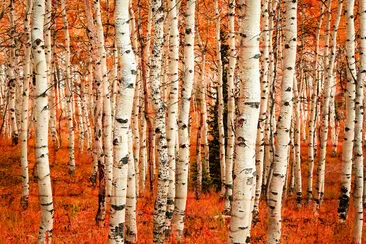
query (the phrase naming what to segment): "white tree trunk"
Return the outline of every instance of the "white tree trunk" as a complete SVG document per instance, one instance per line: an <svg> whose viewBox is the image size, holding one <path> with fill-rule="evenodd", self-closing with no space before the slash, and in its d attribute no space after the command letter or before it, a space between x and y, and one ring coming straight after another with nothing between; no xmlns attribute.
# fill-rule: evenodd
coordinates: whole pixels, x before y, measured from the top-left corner
<svg viewBox="0 0 366 244"><path fill-rule="evenodd" d="M241 37L239 49L240 77L240 93L238 101L238 115L236 125L235 138L236 136L235 149L236 155L234 165L234 174L233 197L230 226L228 241L230 243L250 243L251 215L254 197L256 169L255 168L255 152L257 128L260 110L260 65L259 61L260 55L259 45L261 4L259 0L251 0L246 2L246 12L239 31Z"/></svg>
<svg viewBox="0 0 366 244"><path fill-rule="evenodd" d="M134 99L133 110L132 114L133 118L132 132L133 140L133 148L134 150L132 151L134 159L135 169L136 176L134 177L136 181L135 183L136 189L136 193L137 197L139 196L140 184L139 186L140 172L139 166L140 158L140 136L139 123L141 120L139 119L140 107L140 103L139 103L141 87L140 73L138 70Z"/></svg>
<svg viewBox="0 0 366 244"><path fill-rule="evenodd" d="M321 7L320 14L320 19L317 28L315 37L316 41L315 62L314 77L310 76L309 78L312 79L312 84L311 105L309 122L308 141L309 139L308 146L308 158L309 162L308 171L307 197L308 201L312 200L313 196L313 174L315 155L316 141L315 143L316 132L315 128L316 128L317 104L317 98L318 94L317 94L319 83L318 59L319 55L319 51L320 35L322 23L323 22L324 4L320 3Z"/></svg>
<svg viewBox="0 0 366 244"><path fill-rule="evenodd" d="M10 57L9 57L7 73L8 81L8 92L10 97L9 104L9 108L11 135L13 145L18 145L18 136L19 138L16 111L16 96L17 78L15 74L16 72L16 42L15 38L16 32L15 18L16 20L15 11L14 0L10 0L10 6L9 4L10 11L10 15L9 20L11 28L10 32L11 40Z"/></svg>
<svg viewBox="0 0 366 244"><path fill-rule="evenodd" d="M68 132L69 146L68 144L69 156L69 173L72 174L75 170L75 150L74 152L75 144L75 137L73 117L73 83L71 75L70 39L68 27L68 24L65 0L61 0L62 15L64 27L65 37L65 42L66 52L65 59L66 71L65 75L66 93L67 110Z"/></svg>
<svg viewBox="0 0 366 244"><path fill-rule="evenodd" d="M339 130L339 125L337 125L339 119L337 118L336 103L335 98L337 86L336 85L336 80L334 76L331 80L331 85L330 83L331 89L330 97L329 114L330 118L329 119L329 123L331 131L331 140L332 152L331 156L334 157L338 154L337 153L338 139L337 134Z"/></svg>
<svg viewBox="0 0 366 244"><path fill-rule="evenodd" d="M293 137L294 153L293 172L292 177L294 181L293 183L294 185L294 189L296 193L296 198L297 204L301 204L302 198L302 189L301 166L301 151L300 153L301 148L300 127L300 97L298 89L297 80L298 79L294 78L294 83L293 87L294 93L294 121L293 133L294 133Z"/></svg>
<svg viewBox="0 0 366 244"><path fill-rule="evenodd" d="M293 81L295 73L296 54L297 42L297 1L286 0L285 3L283 35L284 34L283 66L283 73L281 89L281 102L280 115L277 127L277 135L275 148L275 152L273 172L269 187L268 198L269 223L268 232L268 243L279 243L281 235L281 219L282 197L283 189L287 172L288 160L289 130L290 131L291 124L293 92Z"/></svg>
<svg viewBox="0 0 366 244"><path fill-rule="evenodd" d="M112 180L113 150L112 149L112 122L111 99L111 95L109 87L110 85L107 72L107 64L105 47L104 34L101 13L100 5L100 1L94 1L95 17L96 24L97 48L100 61L101 69L102 73L103 107L103 147L104 155L106 190L106 194L109 198L110 194L111 196Z"/></svg>
<svg viewBox="0 0 366 244"><path fill-rule="evenodd" d="M170 0L168 6L170 10L169 15L170 30L169 55L169 63L168 74L170 86L169 100L168 104L167 133L168 153L169 169L169 187L168 191L167 202L166 225L169 234L171 227L171 221L173 214L174 209L175 191L175 178L176 160L176 156L175 152L177 132L178 128L177 122L178 118L178 105L179 83L178 66L179 68L179 39L178 18L177 13L178 11L175 0Z"/></svg>
<svg viewBox="0 0 366 244"><path fill-rule="evenodd" d="M89 151L91 151L92 145L92 139L91 141L92 136L91 131L91 127L89 115L88 102L88 86L90 85L85 83L88 81L86 81L81 84L81 95L82 103L81 107L82 111L82 117L84 125L84 130L85 140L88 152Z"/></svg>
<svg viewBox="0 0 366 244"><path fill-rule="evenodd" d="M45 51L48 70L47 71L47 76L49 88L49 97L50 119L50 126L51 138L53 143L53 147L56 149L60 147L56 129L56 113L55 92L55 88L53 72L52 51L51 31L52 19L52 0L47 0L46 3L45 26Z"/></svg>
<svg viewBox="0 0 366 244"><path fill-rule="evenodd" d="M136 79L137 69L134 52L133 52L130 38L129 17L129 0L116 0L115 13L116 43L120 58L123 77L120 86L117 97L117 102L115 118L113 146L114 146L113 179L111 201L111 213L109 237L109 243L124 243L125 210L127 190L128 164L133 156L129 151L129 134L132 110L133 109L134 91Z"/></svg>
<svg viewBox="0 0 366 244"><path fill-rule="evenodd" d="M334 77L334 66L336 54L337 40L337 35L338 27L342 12L342 1L338 5L337 16L333 27L332 38L332 45L330 55L326 68L325 72L325 76L324 87L323 92L324 100L322 108L321 129L320 142L320 153L318 167L318 180L316 188L317 190L317 198L316 200L319 206L321 205L323 199L324 193L325 168L326 156L327 143L328 139L329 115L329 107L330 103L332 86Z"/></svg>
<svg viewBox="0 0 366 244"><path fill-rule="evenodd" d="M346 25L347 38L346 43L347 75L347 84L345 93L346 99L346 116L344 134L344 139L342 147L342 169L341 192L339 200L338 214L340 222L346 220L349 206L349 201L351 189L352 163L354 140L355 134L354 130L355 126L355 114L356 76L355 51L355 41L354 18L354 0L346 0L346 16L347 20Z"/></svg>
<svg viewBox="0 0 366 244"><path fill-rule="evenodd" d="M217 113L218 117L219 142L219 152L220 168L221 190L220 196L224 198L225 192L225 169L226 165L225 160L225 141L224 120L223 116L224 110L223 85L223 67L221 53L221 45L220 30L221 18L219 10L219 0L215 0L214 5L215 15L216 21L215 19L216 33L216 43L215 48L216 54L217 76L217 90L218 94L217 98L218 102L218 109Z"/></svg>
<svg viewBox="0 0 366 244"><path fill-rule="evenodd" d="M156 135L157 140L158 162L158 183L157 194L154 205L154 220L153 218L154 226L153 241L157 243L163 243L165 238L165 223L167 200L169 173L168 151L166 133L166 124L165 105L162 99L161 88L161 79L162 75L161 71L162 63L162 50L164 42L164 30L163 26L164 18L164 3L160 0L152 2L151 8L152 12L154 27L154 39L151 59L150 80L151 78L150 88L151 86L152 103L155 114L154 132Z"/></svg>
<svg viewBox="0 0 366 244"><path fill-rule="evenodd" d="M227 107L227 140L226 157L225 161L226 165L225 182L226 186L225 197L225 202L224 213L230 213L231 207L232 197L233 177L232 173L234 156L235 136L234 132L235 124L235 87L234 83L236 62L236 54L235 21L235 14L236 4L235 0L232 0L229 4L228 26L229 30L228 38L229 40L229 63L227 79L227 92L228 96ZM205 89L202 89L203 92Z"/></svg>
<svg viewBox="0 0 366 244"><path fill-rule="evenodd" d="M263 0L261 8L261 13L263 24L263 29L262 31L263 35L262 39L263 43L263 56L261 61L262 65L261 76L261 94L260 115L258 123L257 137L256 146L256 177L256 186L254 208L253 212L256 219L259 212L259 204L261 195L263 176L264 147L265 143L264 139L265 133L265 128L267 117L268 95L269 90L268 77L269 65L270 61L269 52L270 47L269 22L269 0Z"/></svg>
<svg viewBox="0 0 366 244"><path fill-rule="evenodd" d="M189 124L190 106L191 95L194 79L194 49L195 27L195 12L196 0L188 0L185 15L185 33L184 56L184 74L182 92L179 112L180 112L178 121L179 133L179 159L176 168L176 192L173 225L175 228L178 239L183 238L184 222L184 218L186 207L188 184L188 174L190 158L190 140L188 128Z"/></svg>
<svg viewBox="0 0 366 244"><path fill-rule="evenodd" d="M90 180L94 186L96 183L98 171L99 171L99 175L100 187L98 198L98 211L96 219L98 221L104 221L105 205L105 178L104 176L105 168L103 152L102 124L103 101L102 92L102 76L101 63L100 58L95 48L93 48L97 46L97 39L95 27L93 20L92 12L89 0L84 0L84 3L86 15L88 32L89 38L91 42L91 58L90 62L96 64L93 67L93 83L94 97L93 101L95 105L94 108L93 115L94 121L94 130L93 153L93 171Z"/></svg>
<svg viewBox="0 0 366 244"><path fill-rule="evenodd" d="M360 0L359 3L360 25L360 65L356 87L356 95L355 106L356 110L355 131L355 142L354 149L355 157L354 161L355 167L355 179L354 202L354 209L355 214L354 218L353 237L353 243L362 243L363 215L363 202L362 200L364 187L363 183L364 179L363 146L363 125L364 109L363 105L364 95L364 87L366 67L366 0Z"/></svg>
<svg viewBox="0 0 366 244"><path fill-rule="evenodd" d="M36 85L34 93L35 99L35 157L37 169L38 184L38 188L41 211L41 221L38 239L38 243L51 243L52 236L53 218L54 211L53 206L51 182L48 154L48 126L49 116L47 90L48 86L47 77L47 66L44 47L44 42L43 38L44 34L43 28L44 28L45 0L35 0L33 5L32 20L32 46L34 62L34 69L36 81Z"/></svg>
<svg viewBox="0 0 366 244"><path fill-rule="evenodd" d="M136 182L135 178L136 176L135 171L135 164L134 160L133 151L132 132L130 130L128 144L129 148L128 171L127 187L126 206L126 242L131 244L137 243L137 239L136 206L137 201L136 196Z"/></svg>
<svg viewBox="0 0 366 244"><path fill-rule="evenodd" d="M279 21L280 17L278 12L278 0L273 0L271 6L269 9L270 13L269 24L269 40L271 40L269 44L270 45L269 52L270 61L268 74L269 96L267 108L267 118L265 128L265 133L264 137L265 147L263 174L263 189L267 190L268 186L268 182L270 177L271 165L273 161L274 149L274 141L273 139L276 125L275 116L275 100L274 96L277 79L277 75L278 59L277 60L278 52L278 46L279 34L278 29ZM276 34L273 38L274 30L277 29ZM274 39L274 43L272 43L272 39ZM273 49L275 45L277 48Z"/></svg>
<svg viewBox="0 0 366 244"><path fill-rule="evenodd" d="M30 23L33 2L32 0L28 0L25 13L24 30L26 37L26 42L24 60L24 84L22 97L23 97L22 109L21 126L21 158L22 180L22 188L21 205L23 209L28 209L29 187L28 160L28 118L29 96L29 87L31 80L31 47L32 45Z"/></svg>

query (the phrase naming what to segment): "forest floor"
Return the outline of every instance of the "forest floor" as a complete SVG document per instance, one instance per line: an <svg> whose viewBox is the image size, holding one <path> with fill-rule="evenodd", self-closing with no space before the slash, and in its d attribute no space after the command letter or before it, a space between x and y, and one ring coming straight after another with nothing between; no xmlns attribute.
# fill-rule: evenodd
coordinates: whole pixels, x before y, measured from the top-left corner
<svg viewBox="0 0 366 244"><path fill-rule="evenodd" d="M97 211L97 188L93 188L89 181L92 161L91 156L87 153L77 154L77 166L76 173L72 176L68 176L67 159L68 161L67 150L64 146L55 155L51 151L51 173L55 212L53 243L106 243L108 231L108 218L104 227L95 225L94 219ZM319 211L314 211L314 203L304 203L302 207L297 206L294 196L289 195L284 202L283 215L283 243L351 243L352 237L353 205L352 201L348 220L340 225L337 220L337 211L340 180L341 158L338 156L327 161L325 195L324 202ZM22 210L20 206L21 187L20 164L20 146L10 146L10 140L0 140L0 243L36 243L38 230L40 211L38 196L37 182L32 175L32 170L34 166L34 156L32 144L30 146L30 191L29 206L28 210ZM229 219L222 216L223 202L217 193L205 194L198 202L194 197L194 193L190 190L187 206L185 233L184 243L225 243L228 233ZM147 193L139 196L137 210L138 234L138 243L152 243L152 224L153 198L152 194ZM252 243L264 243L266 239L267 227L267 208L263 199L260 206L260 221L252 227ZM307 160L303 160L303 187L304 193L306 188ZM366 234L362 238L366 242ZM176 243L173 238L169 242ZM304 146L303 151L307 150Z"/></svg>

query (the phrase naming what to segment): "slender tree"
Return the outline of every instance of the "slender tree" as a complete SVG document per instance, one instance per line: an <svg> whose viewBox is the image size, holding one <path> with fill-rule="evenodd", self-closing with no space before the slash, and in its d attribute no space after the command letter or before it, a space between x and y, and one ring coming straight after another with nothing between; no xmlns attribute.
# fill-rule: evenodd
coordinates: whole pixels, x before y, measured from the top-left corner
<svg viewBox="0 0 366 244"><path fill-rule="evenodd" d="M346 109L346 117L344 131L344 140L342 146L342 168L341 187L341 191L338 210L339 220L342 221L346 220L348 212L351 187L352 166L352 162L355 132L354 133L355 123L355 113L356 77L355 50L355 40L354 17L354 0L346 0L346 10L345 12L347 20L346 25L347 38L346 43L347 75L347 84L345 93Z"/></svg>
<svg viewBox="0 0 366 244"><path fill-rule="evenodd" d="M154 126L157 140L158 162L158 183L157 194L154 205L154 235L153 240L157 243L163 243L165 238L165 232L167 199L169 174L168 148L166 134L165 105L162 99L161 89L162 51L164 40L164 3L160 0L152 2L151 8L154 26L154 37L151 60L150 81L150 85L152 97L152 103L155 114L155 122Z"/></svg>
<svg viewBox="0 0 366 244"><path fill-rule="evenodd" d="M363 203L362 199L363 195L364 181L363 145L362 140L363 130L364 102L364 87L366 67L366 0L360 0L359 3L360 25L360 68L359 68L356 86L355 113L355 131L354 150L355 179L354 202L355 215L354 218L353 241L355 243L362 243L363 215Z"/></svg>
<svg viewBox="0 0 366 244"><path fill-rule="evenodd" d="M100 0L94 1L95 17L95 22L97 42L97 48L101 67L102 77L102 85L103 107L103 153L104 157L106 190L107 197L111 196L112 180L112 167L113 163L112 138L112 122L111 101L111 97L109 89L110 83L108 78L107 63L105 46L104 33L100 5Z"/></svg>
<svg viewBox="0 0 366 244"><path fill-rule="evenodd" d="M130 130L128 144L129 148L128 169L127 189L126 202L126 243L137 243L137 233L136 212L136 205L137 201L136 196L136 183L135 176L136 178L135 169L135 164L133 154L133 150L132 133Z"/></svg>
<svg viewBox="0 0 366 244"><path fill-rule="evenodd" d="M316 39L315 62L315 66L313 78L310 76L311 81L312 85L311 98L311 105L309 121L308 140L309 140L308 145L308 162L309 160L308 173L307 196L308 201L312 200L313 196L313 174L315 155L315 146L316 148L315 137L316 132L315 129L316 125L317 107L317 95L319 79L319 73L318 68L319 56L320 38L321 28L323 20L324 5L325 4L321 3L320 18L317 27L315 38Z"/></svg>
<svg viewBox="0 0 366 244"><path fill-rule="evenodd" d="M37 169L38 187L39 197L41 209L41 222L39 230L38 243L51 243L52 238L53 220L53 216L54 212L53 205L51 182L48 153L48 126L49 116L47 90L48 86L47 77L47 66L44 47L44 24L45 4L45 0L35 0L33 5L32 18L32 28L31 33L34 74L35 72L36 85L34 93L35 101L35 125L35 157Z"/></svg>
<svg viewBox="0 0 366 244"><path fill-rule="evenodd" d="M240 94L238 100L238 115L236 124L235 143L235 149L236 155L234 165L234 174L233 197L229 236L227 242L234 243L250 243L250 237L251 215L253 205L252 202L254 198L256 170L255 167L255 151L257 126L260 112L260 65L259 60L260 56L259 45L261 6L261 1L254 0L246 1L246 14L242 22L239 31L241 37L238 56L240 65Z"/></svg>
<svg viewBox="0 0 366 244"><path fill-rule="evenodd" d="M68 147L69 153L69 173L72 174L75 170L76 165L75 164L75 134L74 130L73 111L73 83L71 75L71 62L69 26L67 16L66 8L66 4L65 0L61 0L62 15L64 32L65 32L65 38L66 56L65 54L66 63L65 61L66 69L65 77L66 87L67 116L68 126L68 135L69 143Z"/></svg>
<svg viewBox="0 0 366 244"><path fill-rule="evenodd" d="M133 53L130 37L130 27L129 23L130 19L128 10L129 4L129 0L117 0L115 3L115 37L121 64L123 77L122 78L117 96L117 102L114 127L113 143L114 149L113 174L113 179L111 201L111 215L109 237L109 243L124 243L125 212L127 189L128 167L129 161L133 160L129 147L129 134L133 105L135 84L136 80L137 68L134 51ZM130 231L134 230L131 227Z"/></svg>
<svg viewBox="0 0 366 244"><path fill-rule="evenodd" d="M283 67L283 74L281 88L281 103L279 119L277 126L277 133L272 177L269 184L268 199L269 222L267 243L279 243L281 235L281 213L283 189L287 172L288 161L289 137L289 133L291 125L291 121L293 102L293 83L295 71L297 40L297 1L286 0L284 5L285 9L283 19L284 17L284 25L283 30L284 34Z"/></svg>
<svg viewBox="0 0 366 244"><path fill-rule="evenodd" d="M228 40L229 38L229 48L230 52L229 57L229 63L227 79L228 93L228 101L227 108L228 106L227 117L227 141L226 156L225 163L226 161L225 183L226 189L225 194L225 207L224 212L229 213L231 209L233 176L232 173L234 156L235 140L235 136L234 132L235 122L234 120L235 116L235 89L234 80L235 76L236 56L235 18L236 0L231 0L229 3L228 27L229 29Z"/></svg>
<svg viewBox="0 0 366 244"><path fill-rule="evenodd" d="M176 156L176 143L178 124L177 126L178 112L178 105L179 83L178 66L179 68L179 39L178 18L177 14L178 12L176 0L172 0L168 2L169 11L170 34L169 43L169 59L168 77L170 85L170 91L169 95L167 123L168 128L167 133L168 152L169 170L169 188L168 192L167 201L166 224L167 230L170 230L171 226L171 221L173 214L174 209L175 191L175 182Z"/></svg>
<svg viewBox="0 0 366 244"><path fill-rule="evenodd" d="M54 82L52 63L53 65L52 58L52 35L51 31L52 23L52 0L47 0L46 3L45 26L45 48L47 64L48 67L47 76L49 88L49 97L50 119L50 129L53 146L57 149L60 147L56 128L56 111L57 107L55 103L55 87Z"/></svg>
<svg viewBox="0 0 366 244"><path fill-rule="evenodd" d="M24 77L23 96L23 100L22 109L23 107L21 122L21 156L22 178L22 191L21 204L24 210L28 208L29 188L28 160L28 118L29 96L29 87L31 79L31 54L32 50L30 21L32 12L32 6L33 2L32 0L28 0L26 8L25 17L24 31L26 35L26 42L24 60Z"/></svg>
<svg viewBox="0 0 366 244"><path fill-rule="evenodd" d="M186 207L188 184L188 174L190 158L190 140L188 127L189 125L189 119L191 96L194 78L194 56L195 20L195 14L196 0L188 0L186 4L185 21L185 33L184 56L184 74L183 83L179 113L178 125L179 131L179 160L177 161L176 172L176 191L174 215L174 224L177 235L179 239L183 237L184 223L184 218Z"/></svg>
<svg viewBox="0 0 366 244"><path fill-rule="evenodd" d="M16 91L17 83L16 85L17 78L15 73L16 71L16 42L15 38L16 30L15 19L16 21L15 11L14 0L10 0L9 9L10 13L9 17L10 27L11 40L10 57L8 61L7 75L8 79L8 91L10 99L9 100L9 111L11 131L12 142L14 145L18 144L18 129L16 113Z"/></svg>
<svg viewBox="0 0 366 244"><path fill-rule="evenodd" d="M215 19L216 35L216 54L217 76L217 92L218 118L219 140L219 152L220 168L221 190L221 197L224 197L225 191L225 169L226 165L225 160L225 141L224 120L223 116L224 112L224 108L223 87L223 67L221 53L221 40L220 36L221 28L221 18L219 8L219 0L215 0L214 5L215 15L216 21Z"/></svg>
<svg viewBox="0 0 366 244"><path fill-rule="evenodd" d="M257 137L256 148L256 187L254 209L254 216L256 217L259 212L259 205L262 187L263 177L263 170L264 150L265 140L264 142L265 130L265 126L267 118L268 96L269 89L268 78L269 65L270 61L269 54L270 45L269 24L269 0L263 0L261 8L261 13L263 24L262 38L263 44L263 54L261 62L262 66L261 75L261 94L260 115L258 123Z"/></svg>
<svg viewBox="0 0 366 244"><path fill-rule="evenodd" d="M331 50L328 65L327 63L325 74L325 79L323 93L324 98L322 110L321 132L320 139L320 155L318 167L318 180L316 190L317 188L317 203L320 205L323 199L324 193L324 185L326 154L327 143L328 139L329 115L329 108L331 92L333 82L332 81L334 78L334 66L336 54L337 36L338 26L340 21L342 10L342 2L339 2L338 6L337 15L333 28L331 39L332 39Z"/></svg>

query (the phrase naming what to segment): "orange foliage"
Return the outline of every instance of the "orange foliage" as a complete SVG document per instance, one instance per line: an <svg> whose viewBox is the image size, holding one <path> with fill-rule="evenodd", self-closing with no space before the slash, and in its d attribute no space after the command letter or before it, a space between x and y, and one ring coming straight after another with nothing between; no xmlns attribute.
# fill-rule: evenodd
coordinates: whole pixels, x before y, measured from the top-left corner
<svg viewBox="0 0 366 244"><path fill-rule="evenodd" d="M55 155L52 150L50 154L52 184L55 208L54 235L53 243L106 243L108 230L108 218L104 226L96 226L94 220L97 209L97 189L93 188L88 180L91 172L92 157L87 153L77 155L77 169L75 175L71 176L67 175L67 148L63 147ZM315 211L313 203L305 204L301 207L297 206L294 196L289 195L284 204L283 213L283 243L351 243L352 233L353 208L352 203L348 220L343 224L337 223L337 212L341 165L340 156L327 160L326 183L324 203L319 211ZM30 140L30 201L28 210L23 211L20 206L21 181L20 172L20 152L19 147L9 146L11 141L2 139L0 143L0 243L35 243L37 238L39 219L40 214L36 179L32 175L32 170L34 165L33 142ZM203 195L200 201L195 200L193 192L190 192L188 197L185 236L184 243L225 243L228 233L229 218L222 216L223 202L217 193ZM137 215L139 243L152 243L152 227L153 197L151 193L145 193L138 200ZM260 221L252 227L252 243L264 243L266 239L267 227L267 208L263 199L260 206ZM307 166L307 161L303 160L303 169L304 183L306 182ZM172 243L177 243L173 236L168 241ZM305 157L306 147L302 147L303 151ZM366 241L366 235L362 238Z"/></svg>

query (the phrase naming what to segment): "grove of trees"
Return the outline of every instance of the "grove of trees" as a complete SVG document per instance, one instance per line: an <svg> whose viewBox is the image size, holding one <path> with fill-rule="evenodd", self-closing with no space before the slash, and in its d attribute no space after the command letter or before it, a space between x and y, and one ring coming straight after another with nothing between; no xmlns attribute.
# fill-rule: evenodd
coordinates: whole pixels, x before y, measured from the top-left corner
<svg viewBox="0 0 366 244"><path fill-rule="evenodd" d="M213 194L223 203L217 217L224 219L226 231L224 243L256 243L255 225L261 221L266 227L264 242L271 243L287 242L282 230L286 224L283 214L290 205L299 210L310 208L315 219L334 194L329 188L336 189L338 202L337 217L332 224L338 224L346 231L352 231L347 242L361 243L363 238L363 215L366 204L365 170L363 153L366 143L364 108L364 85L366 81L366 0L106 0L0 0L0 155L10 147L18 156L11 164L18 169L21 191L11 191L24 214L32 204L38 204L40 211L38 243L51 243L57 221L54 213L58 211L53 194L55 166L61 164L57 157L64 147L68 164L61 167L63 177L78 183L82 188L94 188L98 196L90 195L97 210L88 220L89 225L96 223L100 229L108 228L108 243L146 243L139 236L138 202L149 193L148 204L152 206L152 243L184 243L187 232L189 193L194 192L195 202ZM78 177L81 159L88 156L88 179ZM340 168L335 184L331 184L327 175L336 167ZM31 195L32 179L36 179L38 185L37 196ZM0 156L0 168L6 168Z"/></svg>

